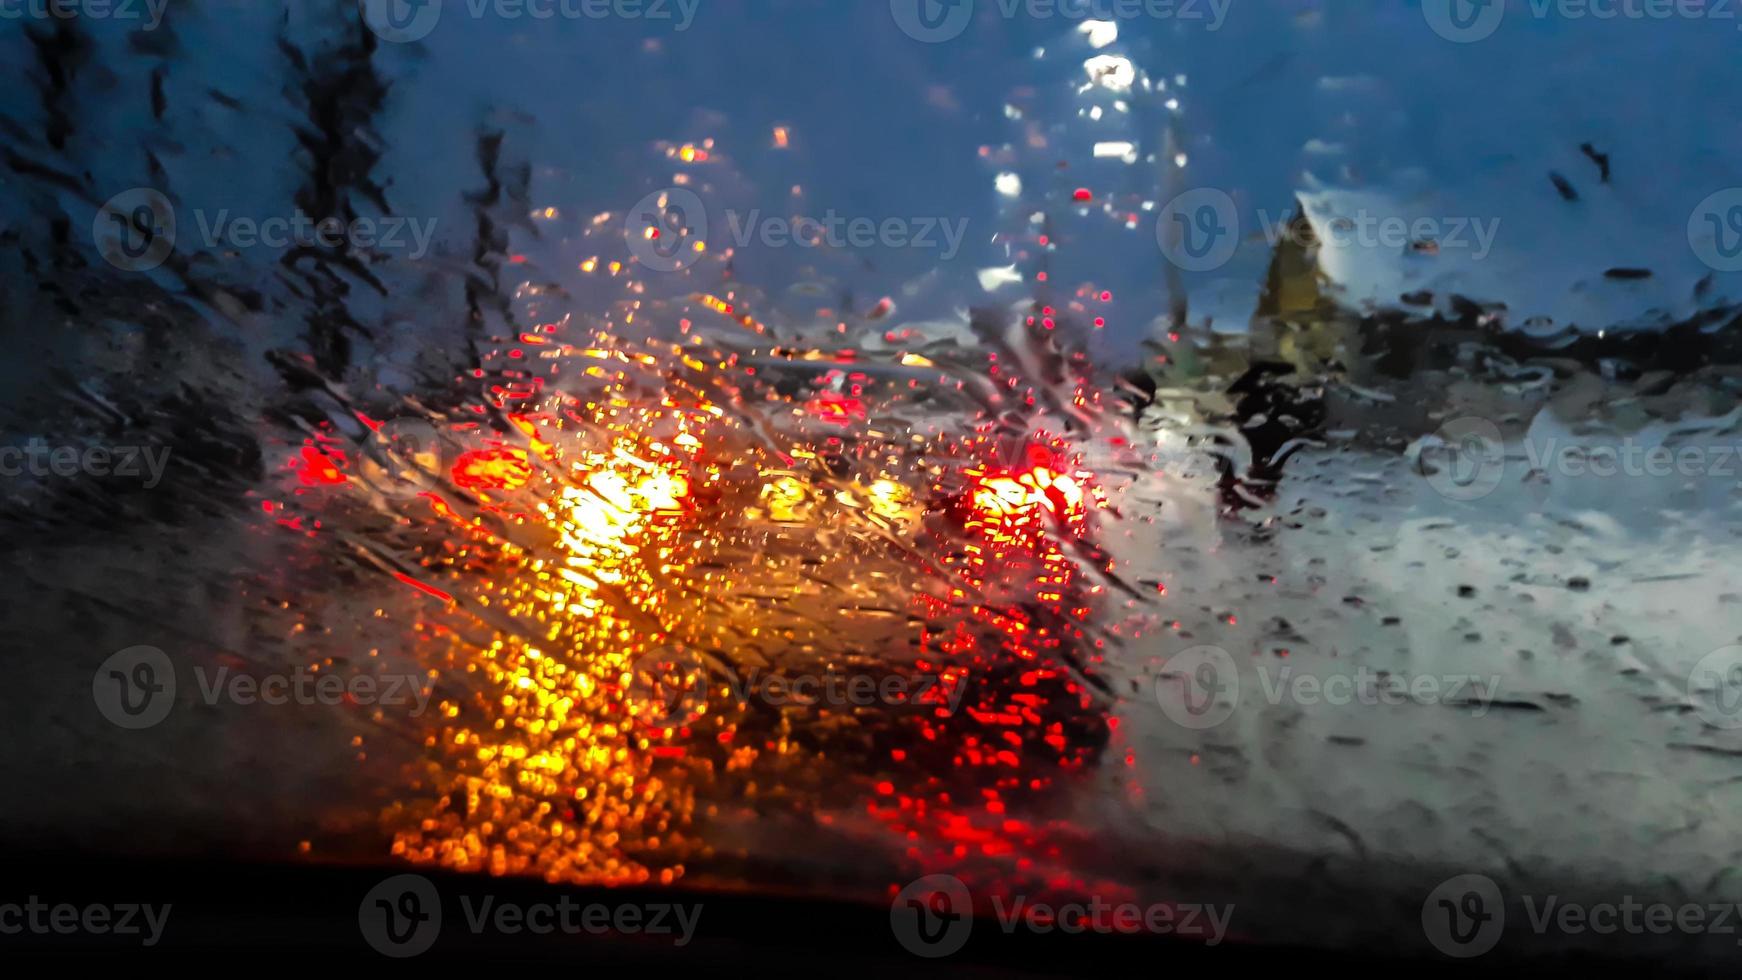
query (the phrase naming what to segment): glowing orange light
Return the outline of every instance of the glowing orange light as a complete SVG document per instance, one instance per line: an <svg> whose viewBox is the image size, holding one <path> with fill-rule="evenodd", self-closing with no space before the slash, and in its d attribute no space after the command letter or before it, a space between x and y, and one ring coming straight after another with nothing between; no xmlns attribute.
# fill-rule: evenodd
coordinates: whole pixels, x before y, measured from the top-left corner
<svg viewBox="0 0 1742 980"><path fill-rule="evenodd" d="M461 456L452 469L452 479L456 485L473 489L516 489L525 485L533 474L525 451L510 449L498 449L467 452Z"/></svg>

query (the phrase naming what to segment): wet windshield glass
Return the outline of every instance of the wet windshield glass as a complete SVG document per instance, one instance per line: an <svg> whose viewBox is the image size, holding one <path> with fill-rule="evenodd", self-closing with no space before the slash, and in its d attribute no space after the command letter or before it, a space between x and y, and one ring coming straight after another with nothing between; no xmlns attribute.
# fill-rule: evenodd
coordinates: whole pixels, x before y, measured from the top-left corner
<svg viewBox="0 0 1742 980"><path fill-rule="evenodd" d="M1714 928L1600 933L1527 916L1541 895L1588 888L1582 915L1623 899L1715 908L1736 892L1734 760L1742 750L1742 573L1733 558L1741 468L1735 316L1742 297L1742 122L1733 19L1670 5L1272 0L1091 4L963 1L133 3L18 4L0 25L4 371L0 496L12 585L2 628L24 686L9 754L33 792L3 808L13 843L135 856L189 855L620 885L812 894L935 912L940 895L992 917L1013 897L1147 909L1207 906L1197 938L1470 955L1501 943L1697 959L1734 952Z"/></svg>

